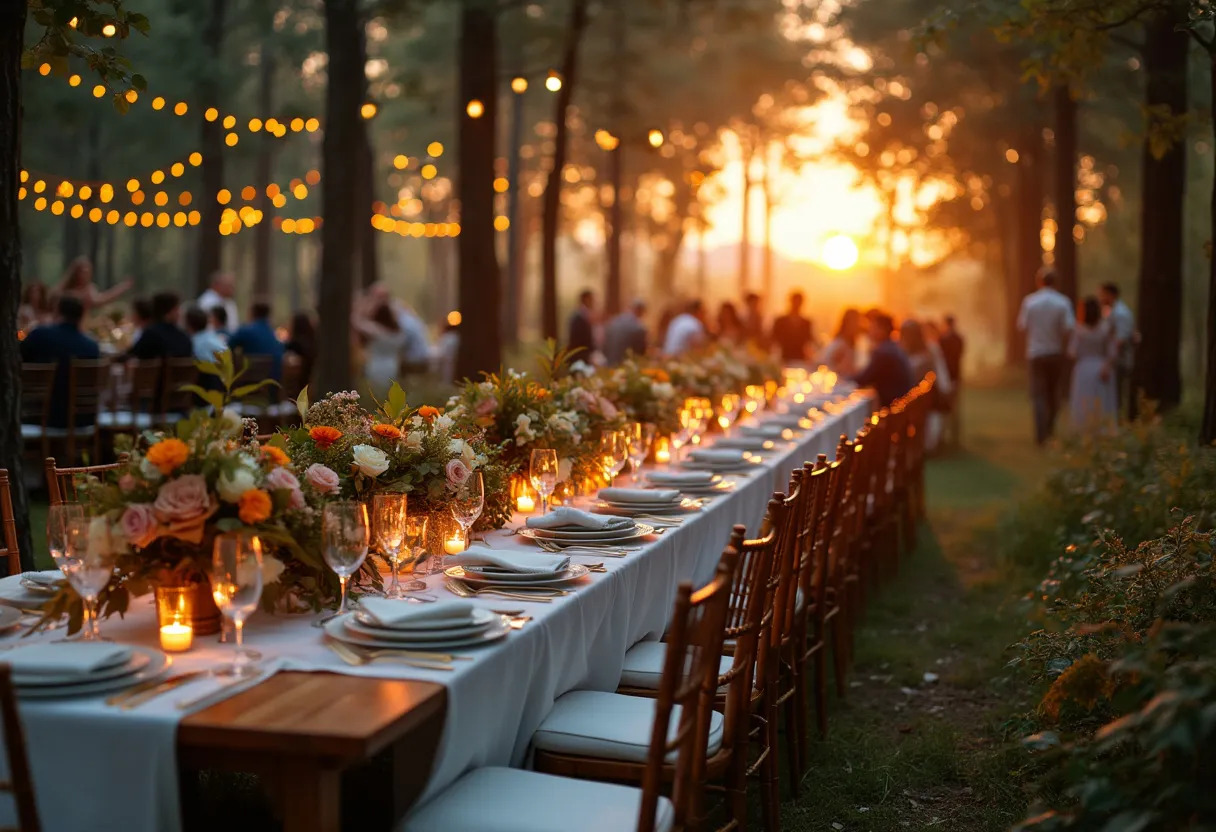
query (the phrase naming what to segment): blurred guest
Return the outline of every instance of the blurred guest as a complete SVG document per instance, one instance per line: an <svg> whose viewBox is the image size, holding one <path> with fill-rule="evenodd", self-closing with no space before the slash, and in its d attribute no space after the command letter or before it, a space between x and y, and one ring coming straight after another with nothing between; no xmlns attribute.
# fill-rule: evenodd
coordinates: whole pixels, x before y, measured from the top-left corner
<svg viewBox="0 0 1216 832"><path fill-rule="evenodd" d="M918 383L931 372L936 376L934 387L931 396L931 409L927 420L925 446L929 450L936 448L941 436L943 426L942 421L943 403L947 401L952 391L952 380L943 355L938 344L926 336L928 328L915 320L909 319L904 322L900 329L900 346L908 357L913 373L913 384Z"/></svg>
<svg viewBox="0 0 1216 832"><path fill-rule="evenodd" d="M898 398L909 392L915 382L912 367L906 354L892 338L894 323L891 317L881 312L870 317L869 336L873 344L868 366L852 378L859 387L874 387L881 407L887 407Z"/></svg>
<svg viewBox="0 0 1216 832"><path fill-rule="evenodd" d="M215 305L207 313L209 317L209 326L227 340L232 334L232 330L229 325L228 312L224 305Z"/></svg>
<svg viewBox="0 0 1216 832"><path fill-rule="evenodd" d="M374 315L378 305L386 305L397 320L398 329L402 334L400 350L402 360L413 367L426 367L431 357L430 334L424 321L413 310L392 295L386 283L381 281L374 284L367 291L365 317Z"/></svg>
<svg viewBox="0 0 1216 832"><path fill-rule="evenodd" d="M271 360L271 377L277 380L282 379L282 363L284 352L284 346L279 340L271 321L271 305L263 300L252 303L250 322L239 327L229 340L229 346L234 353L240 352L249 357L260 356L268 356Z"/></svg>
<svg viewBox="0 0 1216 832"><path fill-rule="evenodd" d="M97 359L101 356L98 343L80 330L85 306L77 296L62 295L57 302L57 314L53 323L42 325L32 330L20 344L22 361L33 363L55 363L57 367L48 413L48 427L63 428L68 426L70 360L74 358L85 359ZM95 413L77 414L76 427L94 424Z"/></svg>
<svg viewBox="0 0 1216 832"><path fill-rule="evenodd" d="M131 343L137 341L147 327L153 322L154 318L151 299L140 297L133 300L131 304L131 320L132 324Z"/></svg>
<svg viewBox="0 0 1216 832"><path fill-rule="evenodd" d="M748 341L761 351L767 353L771 345L767 336L763 299L760 295L754 292L749 292L745 297L744 321Z"/></svg>
<svg viewBox="0 0 1216 832"><path fill-rule="evenodd" d="M641 356L645 355L647 349L648 333L643 319L646 311L645 301L636 298L627 310L623 311L609 321L605 328L603 350L607 363L611 365L618 365L630 354Z"/></svg>
<svg viewBox="0 0 1216 832"><path fill-rule="evenodd" d="M141 359L168 358L185 358L193 355L193 345L190 336L177 326L180 313L180 300L177 294L170 292L163 292L154 295L151 300L153 322L146 326L128 353L130 357Z"/></svg>
<svg viewBox="0 0 1216 832"><path fill-rule="evenodd" d="M72 261L55 292L57 296L71 296L80 300L86 317L93 309L107 304L116 300L129 290L134 283L128 278L121 281L109 290L99 291L93 282L93 267L88 257L80 256Z"/></svg>
<svg viewBox="0 0 1216 832"><path fill-rule="evenodd" d="M228 345L223 337L209 326L210 317L206 312L196 305L192 305L186 311L184 316L185 328L191 338L193 354L197 360L206 361L213 361L216 355L228 349Z"/></svg>
<svg viewBox="0 0 1216 832"><path fill-rule="evenodd" d="M718 340L728 344L742 344L745 339L744 324L734 304L728 301L721 304L717 318L717 325L716 336Z"/></svg>
<svg viewBox="0 0 1216 832"><path fill-rule="evenodd" d="M1079 431L1100 429L1118 417L1118 408L1115 369L1118 358L1118 339L1110 324L1103 320L1101 306L1097 297L1090 296L1084 299L1080 308L1080 319L1071 336L1068 351L1074 362L1070 394L1070 410L1073 427Z"/></svg>
<svg viewBox="0 0 1216 832"><path fill-rule="evenodd" d="M820 353L818 362L841 376L846 377L854 375L858 369L857 343L863 328L863 319L861 313L856 308L847 308L843 313L835 336Z"/></svg>
<svg viewBox="0 0 1216 832"><path fill-rule="evenodd" d="M1111 281L1102 285L1099 292L1099 299L1115 340L1117 355L1114 368L1118 410L1122 411L1125 398L1127 402L1127 413L1130 420L1136 419L1138 411L1138 400L1132 389L1131 378L1134 365L1135 347L1139 340L1134 315L1126 303L1121 299L1119 286Z"/></svg>
<svg viewBox="0 0 1216 832"><path fill-rule="evenodd" d="M703 346L707 339L706 329L703 322L704 310L703 302L699 299L688 302L684 311L674 317L667 328L665 336L663 351L666 356L678 356Z"/></svg>
<svg viewBox="0 0 1216 832"><path fill-rule="evenodd" d="M1039 288L1023 300L1018 320L1018 328L1026 333L1036 442L1041 446L1052 436L1059 408L1061 391L1065 370L1065 349L1067 340L1075 325L1074 313L1068 298L1056 289L1057 277L1053 270L1044 267L1037 276Z"/></svg>
<svg viewBox="0 0 1216 832"><path fill-rule="evenodd" d="M22 291L21 303L18 309L17 324L18 330L27 332L49 320L51 316L51 308L46 287L40 281L34 281L25 285Z"/></svg>
<svg viewBox="0 0 1216 832"><path fill-rule="evenodd" d="M300 363L300 377L306 385L312 374L312 370L317 356L317 346L316 327L312 314L306 311L298 311L293 314L290 325L288 340L285 345L285 353L295 357Z"/></svg>
<svg viewBox="0 0 1216 832"><path fill-rule="evenodd" d="M436 376L445 383L455 381L455 369L460 340L459 325L448 323L438 338L432 358L432 369Z"/></svg>
<svg viewBox="0 0 1216 832"><path fill-rule="evenodd" d="M772 329L772 339L777 345L782 360L787 363L801 363L808 360L813 340L813 328L810 320L800 314L804 301L804 295L796 290L789 296L789 311L775 320Z"/></svg>
<svg viewBox="0 0 1216 832"><path fill-rule="evenodd" d="M211 276L210 287L199 296L197 303L199 307L208 312L217 307L222 307L226 314L226 321L222 331L229 332L237 328L240 320L238 307L234 298L236 289L236 280L233 274L225 272L218 272Z"/></svg>
<svg viewBox="0 0 1216 832"><path fill-rule="evenodd" d="M962 359L966 343L957 328L955 316L947 315L944 320L945 325L938 342L951 378L953 388L947 403L947 411L949 415L947 426L951 443L957 446L961 443L961 381Z"/></svg>
<svg viewBox="0 0 1216 832"><path fill-rule="evenodd" d="M594 315L594 293L589 290L583 290L579 296L579 304L568 320L566 349L574 354L574 360L590 361L595 350Z"/></svg>
<svg viewBox="0 0 1216 832"><path fill-rule="evenodd" d="M407 337L393 308L390 300L373 298L371 305L365 304L352 320L354 328L364 341L364 377L379 396L400 374L402 349Z"/></svg>

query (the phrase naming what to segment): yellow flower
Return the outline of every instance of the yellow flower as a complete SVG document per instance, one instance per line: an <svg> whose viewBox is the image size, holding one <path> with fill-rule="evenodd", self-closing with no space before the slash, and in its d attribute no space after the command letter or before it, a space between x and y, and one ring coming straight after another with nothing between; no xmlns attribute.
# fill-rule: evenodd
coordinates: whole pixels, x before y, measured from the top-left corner
<svg viewBox="0 0 1216 832"><path fill-rule="evenodd" d="M316 444L322 450L326 449L343 436L343 432L334 427L322 425L311 428L309 432L309 436Z"/></svg>
<svg viewBox="0 0 1216 832"><path fill-rule="evenodd" d="M175 438L167 438L157 442L148 449L146 459L159 470L161 474L167 476L186 462L189 456L189 446L182 440Z"/></svg>
<svg viewBox="0 0 1216 832"><path fill-rule="evenodd" d="M402 435L400 430L396 427L390 424L382 423L372 424L371 431L376 435L385 439L399 439Z"/></svg>
<svg viewBox="0 0 1216 832"><path fill-rule="evenodd" d="M239 502L239 517L241 521L249 525L254 525L266 521L270 516L272 509L272 501L270 496L266 491L259 489L250 489L242 493Z"/></svg>
<svg viewBox="0 0 1216 832"><path fill-rule="evenodd" d="M284 450L274 445L264 445L261 450L265 458L272 464L278 466L285 466L290 464L290 459Z"/></svg>
<svg viewBox="0 0 1216 832"><path fill-rule="evenodd" d="M418 415L427 422L431 422L440 415L439 409L432 406L421 406L418 411Z"/></svg>

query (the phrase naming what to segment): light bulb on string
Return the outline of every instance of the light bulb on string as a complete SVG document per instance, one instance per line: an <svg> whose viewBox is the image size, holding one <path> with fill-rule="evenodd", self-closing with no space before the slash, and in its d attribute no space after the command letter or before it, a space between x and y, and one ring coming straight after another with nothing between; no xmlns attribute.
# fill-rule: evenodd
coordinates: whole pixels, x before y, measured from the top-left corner
<svg viewBox="0 0 1216 832"><path fill-rule="evenodd" d="M562 80L556 71L551 70L548 74L545 81L546 88L551 92L558 92L562 87Z"/></svg>
<svg viewBox="0 0 1216 832"><path fill-rule="evenodd" d="M478 99L471 99L466 106L466 112L469 117L475 119L479 118L484 114L485 110L483 102Z"/></svg>

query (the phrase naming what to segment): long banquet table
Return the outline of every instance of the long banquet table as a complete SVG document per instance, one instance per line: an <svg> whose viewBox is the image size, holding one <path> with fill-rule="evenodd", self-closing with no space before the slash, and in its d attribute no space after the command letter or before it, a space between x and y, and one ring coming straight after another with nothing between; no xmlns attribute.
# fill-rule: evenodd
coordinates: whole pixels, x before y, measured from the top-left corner
<svg viewBox="0 0 1216 832"><path fill-rule="evenodd" d="M777 444L751 472L734 476L737 487L624 558L574 555L574 562L602 561L607 573L593 573L571 594L548 603L476 598L478 606L523 608L532 620L496 644L465 652L472 660L456 662L449 673L388 662L350 667L327 649L314 617L257 615L246 627L246 644L262 652L267 673L280 675L202 712L186 716L174 704L216 688L221 683L204 678L127 712L106 706L102 697L20 702L38 803L46 830L123 830L127 832L172 832L180 827L177 763L212 759L229 744L256 743L231 749L238 769L242 751L264 769L298 770L305 743L337 742L331 720L318 709L299 708L298 725L282 714L283 702L298 707L310 697L333 697L358 713L358 688L309 687L309 671L369 677L367 691L383 719L373 735L386 742L404 735L412 709L425 707L434 720L445 714L434 760L417 761L417 777L430 770L421 799L426 800L475 766L524 764L532 734L559 696L574 689L615 690L625 654L634 643L661 636L679 581L704 581L711 575L734 523L744 523L755 533L772 492L785 490L791 470L820 453L832 455L841 434L853 434L870 415L870 397L859 393L840 403L826 406L813 427ZM285 829L337 830L336 775L322 781L329 790L286 818ZM152 605L140 602L124 618L102 621L103 634L117 641L154 646L156 630ZM230 647L207 640L174 659L174 672L208 668L224 660ZM493 549L526 550L531 545L506 529L487 535ZM341 747L350 753L379 751L384 743L352 739ZM370 680L414 680L416 686L375 686ZM434 593L446 596L441 574L427 578ZM446 709L435 687L422 683L439 683L446 691Z"/></svg>

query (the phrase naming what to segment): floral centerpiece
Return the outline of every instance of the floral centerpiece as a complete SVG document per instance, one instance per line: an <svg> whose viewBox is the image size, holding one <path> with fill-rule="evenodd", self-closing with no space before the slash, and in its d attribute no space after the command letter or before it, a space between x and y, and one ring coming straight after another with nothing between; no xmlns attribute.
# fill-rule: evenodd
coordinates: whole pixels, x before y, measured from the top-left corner
<svg viewBox="0 0 1216 832"><path fill-rule="evenodd" d="M682 402L667 370L658 366L648 366L630 357L617 367L606 372L604 379L604 395L626 414L627 420L655 424L659 435L669 435L679 430L679 409Z"/></svg>
<svg viewBox="0 0 1216 832"><path fill-rule="evenodd" d="M741 353L724 345L715 344L668 363L667 368L672 382L684 396L707 398L717 402L723 394L741 392L750 382L751 372Z"/></svg>
<svg viewBox="0 0 1216 832"><path fill-rule="evenodd" d="M482 428L429 406L410 408L402 388L394 381L384 402L378 402L375 412L364 409L356 392L336 393L310 405L305 391L297 402L303 421L302 427L278 434L303 481L316 489L348 499L365 497L379 490L409 494L411 513L433 514L446 511L446 501L452 489L466 481L475 470L482 473L486 503L475 529L499 528L510 516L510 466L502 457L501 449Z"/></svg>

